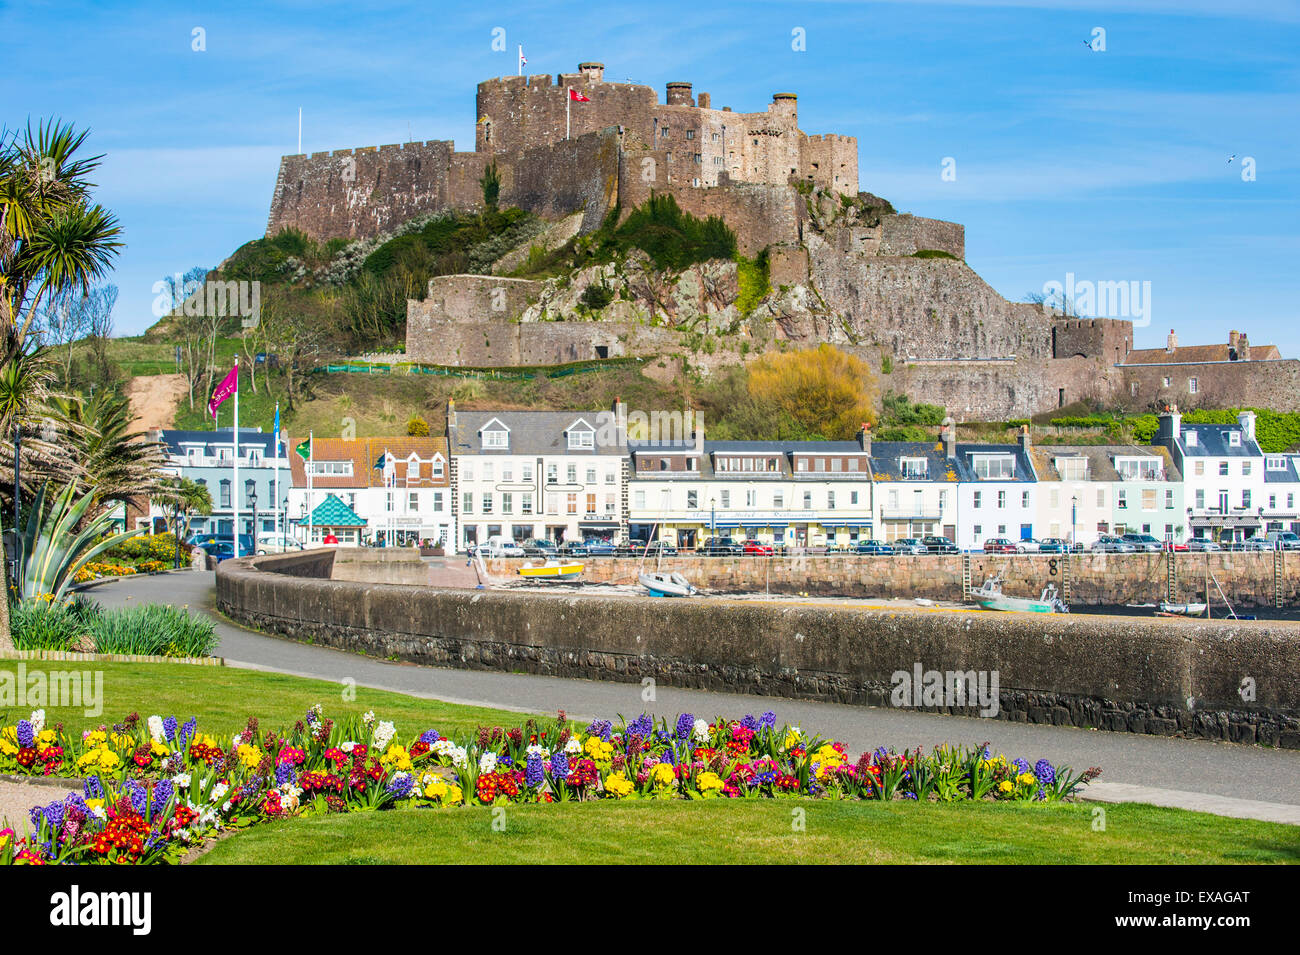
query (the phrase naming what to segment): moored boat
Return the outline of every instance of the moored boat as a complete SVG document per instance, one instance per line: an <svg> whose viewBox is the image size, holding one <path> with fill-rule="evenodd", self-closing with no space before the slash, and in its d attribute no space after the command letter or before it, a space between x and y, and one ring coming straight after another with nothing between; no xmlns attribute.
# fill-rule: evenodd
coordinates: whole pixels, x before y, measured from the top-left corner
<svg viewBox="0 0 1300 955"><path fill-rule="evenodd" d="M1002 592L1002 580L999 575L987 578L982 586L971 590L971 597L985 609L1003 611L1021 611L1041 613L1068 613L1068 608L1058 595L1055 584L1048 584L1038 599L1008 595Z"/></svg>
<svg viewBox="0 0 1300 955"><path fill-rule="evenodd" d="M556 560L549 560L540 565L526 564L517 569L517 574L526 579L549 580L568 580L573 579L581 575L586 565L580 562L564 562Z"/></svg>
<svg viewBox="0 0 1300 955"><path fill-rule="evenodd" d="M1180 603L1166 602L1159 603L1159 613L1163 615L1186 616L1203 616L1207 609L1207 604L1194 602Z"/></svg>
<svg viewBox="0 0 1300 955"><path fill-rule="evenodd" d="M685 597L694 595L699 591L680 573L651 572L638 574L638 579L641 585L649 591L651 596Z"/></svg>

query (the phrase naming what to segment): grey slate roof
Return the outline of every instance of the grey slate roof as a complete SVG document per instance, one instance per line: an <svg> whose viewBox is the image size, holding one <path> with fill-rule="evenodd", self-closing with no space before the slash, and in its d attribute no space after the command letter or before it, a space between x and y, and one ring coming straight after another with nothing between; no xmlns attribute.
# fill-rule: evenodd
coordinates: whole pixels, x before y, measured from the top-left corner
<svg viewBox="0 0 1300 955"><path fill-rule="evenodd" d="M233 428L225 427L216 430L194 430L162 429L161 440L166 447L169 454L184 455L187 449L196 445L202 445L204 455L216 455L216 446L232 446L234 439ZM263 432L259 430L241 427L239 433L239 443L241 450L252 447L260 447L266 457L272 456L273 432Z"/></svg>
<svg viewBox="0 0 1300 955"><path fill-rule="evenodd" d="M1114 445L1038 445L1031 448L1030 455L1039 481L1062 481L1061 477L1054 464L1055 458L1083 456L1088 460L1087 472L1089 481L1118 481L1123 480L1114 465L1114 457L1157 457L1163 460L1163 481L1174 483L1181 481L1181 475L1169 451L1162 446Z"/></svg>
<svg viewBox="0 0 1300 955"><path fill-rule="evenodd" d="M1219 457L1247 457L1258 456L1262 453L1256 441L1245 437L1240 425L1200 424L1183 424L1181 428L1182 436L1179 441L1182 452L1190 456ZM1242 433L1241 444L1235 447L1230 445L1228 435L1233 432ZM1197 434L1197 442L1194 446L1187 443L1186 435L1190 432Z"/></svg>
<svg viewBox="0 0 1300 955"><path fill-rule="evenodd" d="M515 455L523 454L562 455L623 456L628 445L601 441L602 434L615 434L613 411L504 411L500 410L468 411L457 409L455 427L448 429L452 455L462 454ZM567 429L583 421L596 432L596 446L592 450L568 448ZM504 449L483 447L481 431L496 419L509 430L509 446Z"/></svg>

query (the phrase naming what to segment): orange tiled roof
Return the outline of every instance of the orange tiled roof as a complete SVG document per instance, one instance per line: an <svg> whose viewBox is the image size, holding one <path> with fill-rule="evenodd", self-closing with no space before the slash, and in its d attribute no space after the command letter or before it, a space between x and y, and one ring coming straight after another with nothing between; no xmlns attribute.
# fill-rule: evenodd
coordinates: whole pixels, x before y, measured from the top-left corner
<svg viewBox="0 0 1300 955"><path fill-rule="evenodd" d="M318 462L351 460L352 476L314 475L311 483L315 489L383 487L383 471L374 467L376 460L386 453L394 457L396 479L399 487L448 487L450 483L450 459L446 437L422 437L398 436L354 439L316 438L313 444L313 459ZM305 461L293 449L305 439L296 439L290 443L290 462L295 487L306 487ZM432 460L438 453L443 458L443 474L435 478L432 472ZM407 473L407 460L413 452L420 460L417 472Z"/></svg>

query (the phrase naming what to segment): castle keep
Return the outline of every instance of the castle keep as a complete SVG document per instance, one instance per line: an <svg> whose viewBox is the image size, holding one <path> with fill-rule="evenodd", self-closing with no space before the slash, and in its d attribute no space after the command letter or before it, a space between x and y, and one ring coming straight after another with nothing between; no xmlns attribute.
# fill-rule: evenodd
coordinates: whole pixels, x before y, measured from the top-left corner
<svg viewBox="0 0 1300 955"><path fill-rule="evenodd" d="M495 162L501 181L499 203L521 208L564 226L564 237L597 230L616 206L625 215L655 194L671 194L685 212L722 218L735 233L740 253L752 257L766 249L772 291L751 313L739 313L736 263L704 263L664 284L633 262L582 270L560 284L479 275L437 277L422 299L408 301L406 355L415 361L476 366L537 365L622 356L682 356L700 371L735 363L786 343L798 347L827 342L867 360L882 375L882 388L943 405L962 420L1018 418L1091 398L1145 407L1152 403L1299 406L1300 364L1236 339L1222 352L1135 353L1131 320L1068 318L1037 305L1008 302L967 265L961 224L895 213L885 200L858 190L857 139L835 134L810 135L799 128L797 95L778 91L763 111L735 112L683 81L668 82L663 102L651 86L606 81L602 63L587 62L572 73L494 78L477 85L475 151L458 153L450 141L427 141L282 157L266 234L293 226L318 240L374 237L424 213L480 210L484 170ZM593 312L580 297L592 283L617 291L613 302Z"/></svg>

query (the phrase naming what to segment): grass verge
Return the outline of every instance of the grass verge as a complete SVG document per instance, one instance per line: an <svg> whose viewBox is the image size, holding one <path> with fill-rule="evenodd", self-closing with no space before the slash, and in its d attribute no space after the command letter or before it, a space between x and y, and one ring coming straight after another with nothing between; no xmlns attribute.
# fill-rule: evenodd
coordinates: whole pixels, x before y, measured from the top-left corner
<svg viewBox="0 0 1300 955"><path fill-rule="evenodd" d="M1094 831L1091 805L855 803L808 800L710 800L576 803L505 807L501 832L493 828L495 806L450 810L412 810L319 817L261 825L220 843L200 861L204 864L659 863L809 864L814 863L1147 864L1294 863L1300 861L1300 831L1295 827L1133 804L1107 805L1105 831ZM794 831L795 810L805 811L806 831Z"/></svg>

